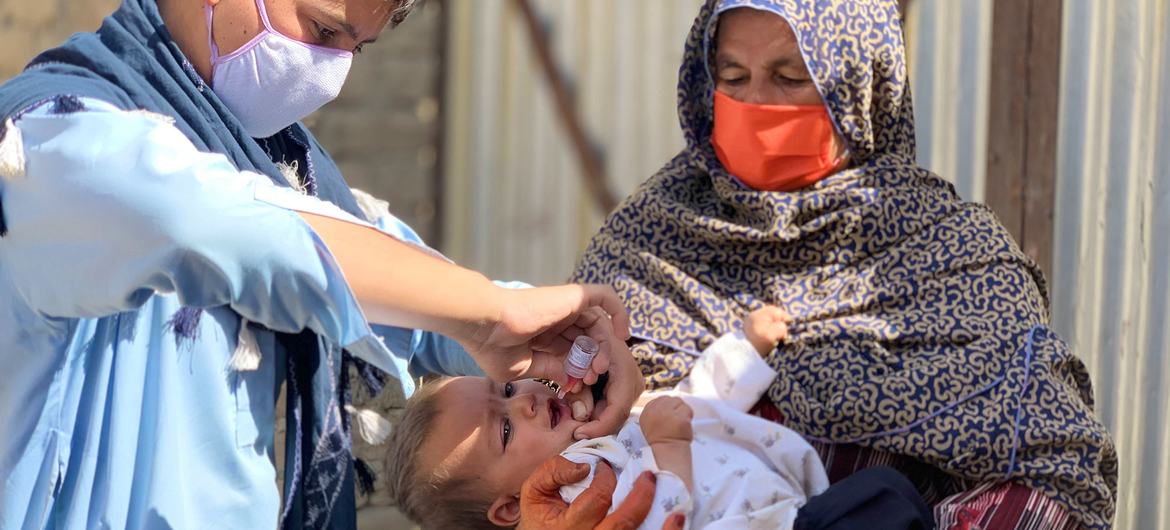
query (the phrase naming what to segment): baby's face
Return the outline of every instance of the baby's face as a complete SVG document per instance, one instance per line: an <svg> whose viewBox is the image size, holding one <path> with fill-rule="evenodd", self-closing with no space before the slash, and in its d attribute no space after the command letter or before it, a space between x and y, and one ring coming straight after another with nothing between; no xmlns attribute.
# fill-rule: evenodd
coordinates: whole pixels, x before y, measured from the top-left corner
<svg viewBox="0 0 1170 530"><path fill-rule="evenodd" d="M427 440L422 456L425 468L441 470L460 476L477 476L497 495L513 495L518 493L523 482L542 462L564 450L574 442L574 430L584 423L573 419L568 399L562 401L546 386L531 379L501 385L481 377L458 377L445 382L437 394L439 412L432 435Z"/></svg>

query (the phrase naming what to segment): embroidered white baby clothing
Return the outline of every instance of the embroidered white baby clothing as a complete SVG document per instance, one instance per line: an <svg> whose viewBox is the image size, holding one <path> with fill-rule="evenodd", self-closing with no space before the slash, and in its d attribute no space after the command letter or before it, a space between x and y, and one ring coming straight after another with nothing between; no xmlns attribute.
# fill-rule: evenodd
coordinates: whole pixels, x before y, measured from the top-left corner
<svg viewBox="0 0 1170 530"><path fill-rule="evenodd" d="M566 459L595 466L600 459L610 463L618 477L612 507L619 506L642 471L652 471L658 476L653 508L641 528L658 530L672 513L686 513L688 528L733 529L791 529L799 508L811 497L828 488L827 476L816 452L798 434L778 424L746 413L760 398L777 375L740 333L724 335L703 352L690 375L673 389L648 393L646 398L670 395L681 397L693 411L694 440L691 445L694 491L689 491L683 481L672 472L660 470L638 424L641 408L635 408L625 426L615 435L577 442L561 453ZM571 502L590 484L593 471L583 482L561 488L562 497Z"/></svg>

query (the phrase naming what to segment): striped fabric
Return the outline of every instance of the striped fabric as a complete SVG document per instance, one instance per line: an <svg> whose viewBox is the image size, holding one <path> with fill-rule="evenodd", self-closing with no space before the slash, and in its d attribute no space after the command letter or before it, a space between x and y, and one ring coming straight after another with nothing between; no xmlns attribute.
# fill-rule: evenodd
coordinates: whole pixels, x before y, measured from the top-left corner
<svg viewBox="0 0 1170 530"><path fill-rule="evenodd" d="M1006 529L1024 530L1075 529L1079 527L1064 509L1040 492L1016 483L984 483L970 490L949 497L934 507L936 520L940 529L955 530Z"/></svg>
<svg viewBox="0 0 1170 530"><path fill-rule="evenodd" d="M851 444L830 444L812 441L825 466L830 482L835 483L863 469L881 466L893 468L910 478L926 502L933 507L938 528L942 530L1072 530L1080 528L1062 507L1038 491L1020 484L990 482L974 484L911 458ZM751 413L774 422L783 423L784 418L765 397L752 409Z"/></svg>

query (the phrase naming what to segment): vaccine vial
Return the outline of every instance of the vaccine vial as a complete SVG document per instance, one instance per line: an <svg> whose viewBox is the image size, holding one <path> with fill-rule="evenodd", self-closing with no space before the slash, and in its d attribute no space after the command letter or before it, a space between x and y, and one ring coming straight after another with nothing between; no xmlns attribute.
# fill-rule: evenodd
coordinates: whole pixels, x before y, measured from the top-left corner
<svg viewBox="0 0 1170 530"><path fill-rule="evenodd" d="M564 368L567 378L566 384L561 387L558 397L563 398L568 389L585 377L593 360L599 351L599 345L596 341L585 335L581 335L574 342L564 363Z"/></svg>

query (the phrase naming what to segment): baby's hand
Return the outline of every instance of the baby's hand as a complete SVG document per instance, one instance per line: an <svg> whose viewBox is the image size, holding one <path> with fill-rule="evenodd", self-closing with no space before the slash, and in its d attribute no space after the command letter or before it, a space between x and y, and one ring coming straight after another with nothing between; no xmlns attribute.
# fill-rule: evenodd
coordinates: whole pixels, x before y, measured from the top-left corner
<svg viewBox="0 0 1170 530"><path fill-rule="evenodd" d="M681 399L676 397L664 396L650 401L641 413L640 420L641 429L648 444L668 442L681 442L689 444L693 439L693 432L691 422L693 415L692 409Z"/></svg>
<svg viewBox="0 0 1170 530"><path fill-rule="evenodd" d="M692 426L693 411L681 398L669 396L664 396L651 400L642 411L640 418L640 426L646 440L660 469L674 473L686 486L688 491L694 491L691 444L694 438Z"/></svg>
<svg viewBox="0 0 1170 530"><path fill-rule="evenodd" d="M768 355L777 345L788 337L788 324L792 321L792 317L782 308L769 305L750 313L744 323L744 333L747 339L763 357Z"/></svg>

